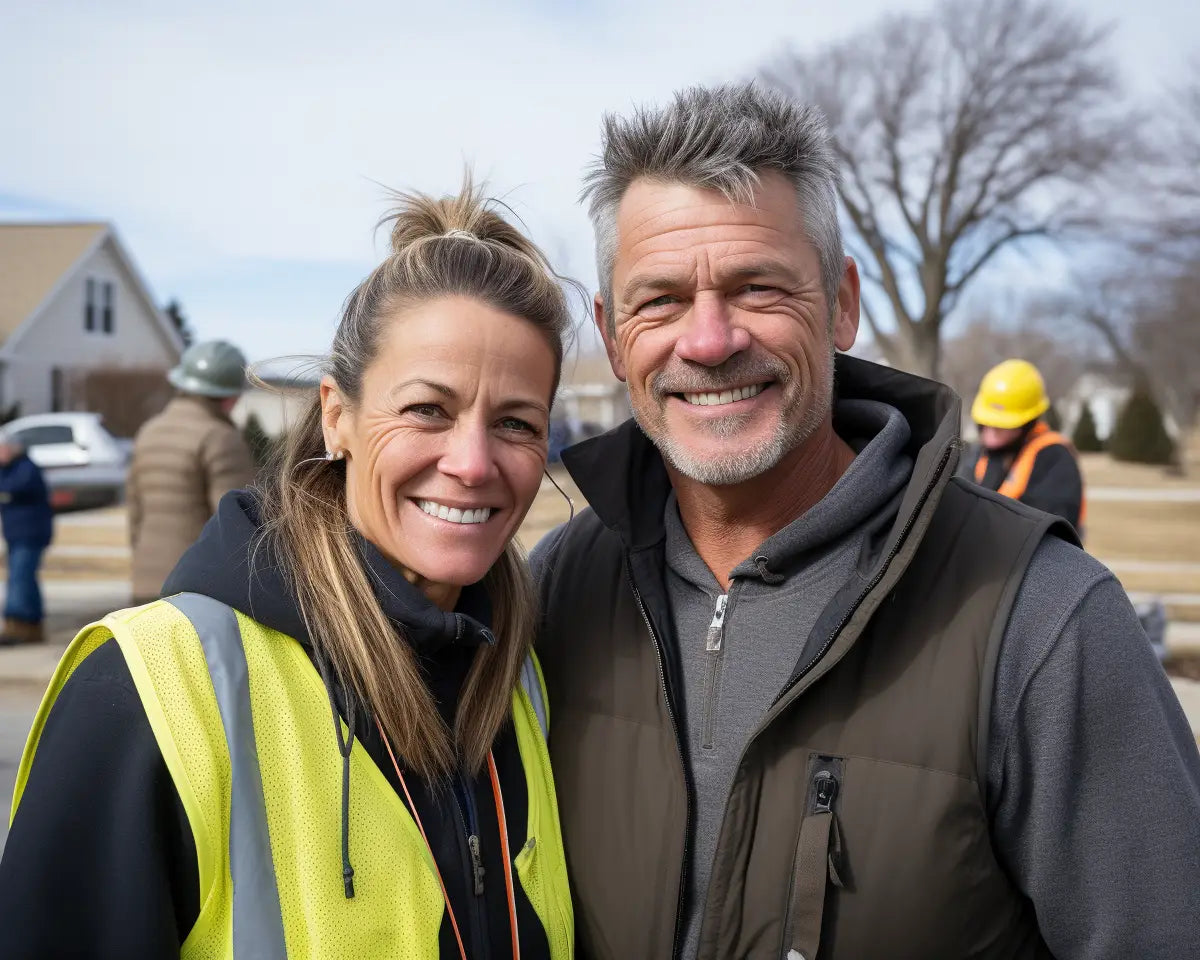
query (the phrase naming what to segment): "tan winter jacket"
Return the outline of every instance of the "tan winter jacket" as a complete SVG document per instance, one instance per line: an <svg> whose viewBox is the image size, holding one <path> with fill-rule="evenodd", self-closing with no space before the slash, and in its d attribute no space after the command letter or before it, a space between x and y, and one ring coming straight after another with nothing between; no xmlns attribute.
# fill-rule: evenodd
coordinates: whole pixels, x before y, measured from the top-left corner
<svg viewBox="0 0 1200 960"><path fill-rule="evenodd" d="M235 425L220 410L216 401L182 394L173 399L162 413L145 423L136 438L127 486L133 563L133 595L136 602L158 597L162 584L188 546L192 544L226 492L249 485L255 472L252 456Z"/></svg>

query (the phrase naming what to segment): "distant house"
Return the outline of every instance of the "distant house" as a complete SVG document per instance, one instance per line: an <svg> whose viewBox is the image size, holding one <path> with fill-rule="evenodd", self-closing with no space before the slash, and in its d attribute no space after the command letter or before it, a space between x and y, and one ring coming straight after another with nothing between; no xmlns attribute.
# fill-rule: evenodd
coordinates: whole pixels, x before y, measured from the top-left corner
<svg viewBox="0 0 1200 960"><path fill-rule="evenodd" d="M26 414L83 408L103 413L114 432L127 434L165 402L163 374L177 362L184 346L177 331L157 307L143 279L109 223L0 223L0 409Z"/></svg>
<svg viewBox="0 0 1200 960"><path fill-rule="evenodd" d="M277 363L252 367L255 380L239 399L231 414L231 418L238 427L243 429L252 415L267 436L278 437L293 425L298 417L303 414L318 392L320 376L311 369L295 369L293 364Z"/></svg>

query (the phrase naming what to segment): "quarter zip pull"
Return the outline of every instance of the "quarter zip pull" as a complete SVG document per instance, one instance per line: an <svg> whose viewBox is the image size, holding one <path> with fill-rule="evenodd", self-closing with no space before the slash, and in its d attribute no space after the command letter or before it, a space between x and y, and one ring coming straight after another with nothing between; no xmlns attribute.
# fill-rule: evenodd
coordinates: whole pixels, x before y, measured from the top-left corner
<svg viewBox="0 0 1200 960"><path fill-rule="evenodd" d="M720 652L723 638L725 614L728 601L728 594L721 594L716 601L713 617L707 631L706 648L707 652Z"/></svg>
<svg viewBox="0 0 1200 960"><path fill-rule="evenodd" d="M472 835L467 838L471 857L474 886L474 896L480 896L484 895L484 883L485 869L482 864L479 836Z"/></svg>

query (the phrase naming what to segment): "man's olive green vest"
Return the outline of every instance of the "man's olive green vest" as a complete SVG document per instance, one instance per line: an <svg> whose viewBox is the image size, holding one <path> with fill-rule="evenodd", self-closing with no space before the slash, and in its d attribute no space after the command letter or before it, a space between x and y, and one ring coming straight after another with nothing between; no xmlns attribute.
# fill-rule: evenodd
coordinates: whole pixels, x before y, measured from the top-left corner
<svg viewBox="0 0 1200 960"><path fill-rule="evenodd" d="M898 520L858 598L829 632L825 653L806 670L780 663L781 694L745 750L728 800L704 909L699 952L700 959L833 960L1048 957L1030 907L999 866L990 841L984 793L991 687L999 645L1018 586L1036 546L1050 530L1071 537L1053 519L950 478L958 442L944 438L925 446ZM576 908L580 958L667 960L675 954L688 841L686 780L657 632L643 597L661 563L661 544L627 544L589 511L569 525L542 580L547 616L539 647L555 719L551 749Z"/></svg>

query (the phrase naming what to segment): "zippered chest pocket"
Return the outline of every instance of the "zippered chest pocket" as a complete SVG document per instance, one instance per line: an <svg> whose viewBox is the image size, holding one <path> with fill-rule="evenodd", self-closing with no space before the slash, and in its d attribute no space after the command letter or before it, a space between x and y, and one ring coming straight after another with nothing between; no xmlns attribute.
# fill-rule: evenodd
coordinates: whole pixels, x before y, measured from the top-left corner
<svg viewBox="0 0 1200 960"><path fill-rule="evenodd" d="M791 958L798 956L802 960L815 960L818 952L828 884L842 889L845 870L840 826L837 813L839 797L844 786L845 758L814 753L809 757L804 813L799 832L784 930L784 941L780 955Z"/></svg>

